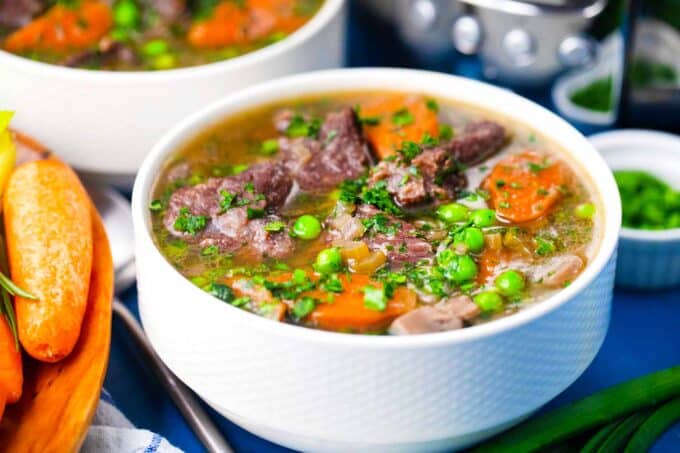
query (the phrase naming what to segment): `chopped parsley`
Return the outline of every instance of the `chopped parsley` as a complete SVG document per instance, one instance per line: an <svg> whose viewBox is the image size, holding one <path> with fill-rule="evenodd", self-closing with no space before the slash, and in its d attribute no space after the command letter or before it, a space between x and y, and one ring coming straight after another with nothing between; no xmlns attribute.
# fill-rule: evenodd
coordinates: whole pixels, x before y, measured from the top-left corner
<svg viewBox="0 0 680 453"><path fill-rule="evenodd" d="M247 209L247 217L249 220L256 219L264 217L265 213L264 209L253 208L249 207Z"/></svg>
<svg viewBox="0 0 680 453"><path fill-rule="evenodd" d="M387 188L387 182L383 180L377 182L371 188L364 187L360 196L361 200L367 204L371 204L387 213L397 215L401 215L402 213L401 209L395 204Z"/></svg>
<svg viewBox="0 0 680 453"><path fill-rule="evenodd" d="M273 155L277 153L279 149L278 140L276 139L269 139L262 142L260 146L260 153L264 155L269 156Z"/></svg>
<svg viewBox="0 0 680 453"><path fill-rule="evenodd" d="M362 223L366 229L368 231L372 230L378 233L382 233L390 235L396 234L401 226L401 223L395 222L390 223L389 219L385 214L380 213L368 218L362 219Z"/></svg>
<svg viewBox="0 0 680 453"><path fill-rule="evenodd" d="M308 296L303 296L300 300L296 301L292 309L292 315L296 320L300 320L304 318L312 312L315 308L318 300Z"/></svg>
<svg viewBox="0 0 680 453"><path fill-rule="evenodd" d="M340 293L344 290L342 282L338 277L337 274L324 274L321 281L321 288L328 292Z"/></svg>
<svg viewBox="0 0 680 453"><path fill-rule="evenodd" d="M236 197L236 195L229 192L225 190L222 190L219 192L221 197L219 204L220 204L220 212L223 213L232 207L232 204Z"/></svg>
<svg viewBox="0 0 680 453"><path fill-rule="evenodd" d="M362 292L364 293L364 307L371 310L378 311L384 311L387 307L387 303L388 299L383 288L377 288L371 285L368 285L362 288Z"/></svg>
<svg viewBox="0 0 680 453"><path fill-rule="evenodd" d="M439 127L439 138L441 141L445 141L450 140L453 138L454 134L453 128L449 125L445 124L441 124Z"/></svg>
<svg viewBox="0 0 680 453"><path fill-rule="evenodd" d="M426 100L426 107L430 110L436 113L439 111L439 106L436 100L430 98Z"/></svg>
<svg viewBox="0 0 680 453"><path fill-rule="evenodd" d="M410 125L414 122L414 117L412 113L406 108L402 108L392 114L391 120L392 124L398 127L402 127Z"/></svg>
<svg viewBox="0 0 680 453"><path fill-rule="evenodd" d="M433 147L439 144L439 140L437 138L433 137L432 137L430 133L426 131L423 136L421 140L420 144L425 147Z"/></svg>
<svg viewBox="0 0 680 453"><path fill-rule="evenodd" d="M204 256L211 256L215 255L219 252L219 248L215 245L211 245L204 247L201 251L201 255Z"/></svg>
<svg viewBox="0 0 680 453"><path fill-rule="evenodd" d="M154 200L150 202L149 207L150 211L154 212L158 212L162 210L163 209L163 205L161 201L159 200Z"/></svg>
<svg viewBox="0 0 680 453"><path fill-rule="evenodd" d="M555 243L551 240L539 237L536 237L535 240L537 245L535 251L536 254L540 256L547 256L553 254L556 250Z"/></svg>
<svg viewBox="0 0 680 453"><path fill-rule="evenodd" d="M255 192L255 188L253 183L251 182L246 182L243 187L245 191L251 193L251 194Z"/></svg>
<svg viewBox="0 0 680 453"><path fill-rule="evenodd" d="M499 179L495 181L495 184L497 188L500 188L506 185L505 181Z"/></svg>
<svg viewBox="0 0 680 453"><path fill-rule="evenodd" d="M228 285L212 282L209 288L209 293L215 297L227 303L231 303L235 300L235 296L233 290Z"/></svg>
<svg viewBox="0 0 680 453"><path fill-rule="evenodd" d="M208 220L207 216L200 215L196 216L191 214L188 208L184 207L179 210L179 215L176 219L173 226L175 230L193 235L194 235L205 228Z"/></svg>
<svg viewBox="0 0 680 453"><path fill-rule="evenodd" d="M264 226L264 230L270 232L278 232L282 231L285 227L285 223L281 221L273 221L268 223Z"/></svg>
<svg viewBox="0 0 680 453"><path fill-rule="evenodd" d="M547 169L550 166L548 162L547 158L545 158L542 163L529 162L528 165L529 170L533 173L536 174L543 170Z"/></svg>
<svg viewBox="0 0 680 453"><path fill-rule="evenodd" d="M403 141L401 148L397 150L403 157L405 161L409 162L419 154L423 151L418 144L412 141Z"/></svg>
<svg viewBox="0 0 680 453"><path fill-rule="evenodd" d="M296 114L291 121L286 129L286 135L291 138L306 137L317 138L321 127L321 121L317 118L313 118L307 121L303 116Z"/></svg>

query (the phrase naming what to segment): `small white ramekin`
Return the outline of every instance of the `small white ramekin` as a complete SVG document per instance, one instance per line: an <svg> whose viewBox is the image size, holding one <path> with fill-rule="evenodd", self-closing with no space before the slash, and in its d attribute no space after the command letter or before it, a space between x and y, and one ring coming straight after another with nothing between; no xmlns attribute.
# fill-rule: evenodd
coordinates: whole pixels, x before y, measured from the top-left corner
<svg viewBox="0 0 680 453"><path fill-rule="evenodd" d="M680 228L654 231L634 229L623 227L620 234L616 279L617 286L638 289L660 289L680 286ZM628 129L600 133L589 137L591 142L602 155L612 170L643 170L658 177L680 191L680 136L656 131Z"/></svg>
<svg viewBox="0 0 680 453"><path fill-rule="evenodd" d="M174 373L219 412L246 429L269 440L302 451L387 452L450 451L484 439L522 420L561 392L585 370L601 346L608 327L614 276L615 254L621 215L617 187L605 162L583 135L555 114L511 92L473 80L423 71L388 69L356 69L310 73L266 83L234 94L185 119L161 139L144 161L135 184L132 203L141 320L152 345ZM530 125L568 153L585 178L589 178L601 200L602 239L588 266L573 283L548 299L511 316L485 324L456 331L400 337L353 335L316 330L271 321L225 304L195 286L168 263L153 242L149 209L152 186L167 159L189 140L229 116L278 101L318 94L360 90L414 92L473 105Z"/></svg>
<svg viewBox="0 0 680 453"><path fill-rule="evenodd" d="M342 67L344 54L345 18L346 0L325 0L324 5L310 21L286 39L256 51L228 60L199 66L163 71L116 72L68 68L29 60L0 50L0 109L16 110L13 127L39 138L48 148L58 150L60 156L85 175L123 186L131 186L135 175L145 156L165 131L192 112L221 97L250 85L283 76L307 71Z"/></svg>

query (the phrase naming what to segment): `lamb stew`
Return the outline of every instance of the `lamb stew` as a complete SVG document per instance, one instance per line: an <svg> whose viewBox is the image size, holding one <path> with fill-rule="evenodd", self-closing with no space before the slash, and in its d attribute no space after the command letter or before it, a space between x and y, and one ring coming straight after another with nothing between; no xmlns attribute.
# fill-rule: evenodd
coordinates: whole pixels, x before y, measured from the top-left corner
<svg viewBox="0 0 680 453"><path fill-rule="evenodd" d="M131 71L148 70L160 70L199 65L236 57L284 39L307 22L321 7L323 0L3 0L0 4L0 47L5 50L35 60L77 68Z"/></svg>
<svg viewBox="0 0 680 453"><path fill-rule="evenodd" d="M291 100L240 114L203 133L173 156L157 179L150 207L154 239L167 260L194 284L226 303L273 320L336 332L401 335L459 329L503 317L541 301L570 284L584 270L598 243L599 201L590 182L582 178L567 154L529 127L475 108L417 94L353 92Z"/></svg>

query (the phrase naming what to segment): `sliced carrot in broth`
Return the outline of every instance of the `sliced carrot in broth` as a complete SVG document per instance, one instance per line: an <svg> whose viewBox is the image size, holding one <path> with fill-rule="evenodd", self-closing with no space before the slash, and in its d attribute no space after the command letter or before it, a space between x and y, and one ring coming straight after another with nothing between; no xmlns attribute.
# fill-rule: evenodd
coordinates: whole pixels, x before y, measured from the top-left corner
<svg viewBox="0 0 680 453"><path fill-rule="evenodd" d="M414 96L394 95L382 99L378 102L368 103L360 106L360 114L362 118L374 118L378 123L373 125L370 121L364 124L364 131L377 156L382 159L394 154L401 146L403 141L412 141L417 143L421 141L426 133L433 137L437 137L439 126L437 113L422 96Z"/></svg>
<svg viewBox="0 0 680 453"><path fill-rule="evenodd" d="M561 197L561 187L565 181L565 167L563 163L545 155L529 150L508 157L499 162L483 182L483 188L489 192L491 205L502 218L514 223L521 223L534 220L546 214Z"/></svg>
<svg viewBox="0 0 680 453"><path fill-rule="evenodd" d="M387 328L396 317L414 309L416 305L416 294L407 288L401 286L395 290L394 295L388 302L387 307L384 311L372 310L364 306L364 294L362 289L368 285L378 288L382 287L382 283L371 280L367 275L354 274L350 277L344 276L339 277L343 284L343 292L333 295L333 301L318 304L314 311L305 318L305 323L326 330L355 332L359 333L378 332ZM328 293L317 291L313 291L309 295L326 301Z"/></svg>
<svg viewBox="0 0 680 453"><path fill-rule="evenodd" d="M58 4L54 6L43 15L11 34L5 41L5 49L11 52L20 52L32 50L63 52L69 50L86 48L94 45L109 31L113 22L111 10L108 5L103 2L95 0L86 0L73 7Z"/></svg>

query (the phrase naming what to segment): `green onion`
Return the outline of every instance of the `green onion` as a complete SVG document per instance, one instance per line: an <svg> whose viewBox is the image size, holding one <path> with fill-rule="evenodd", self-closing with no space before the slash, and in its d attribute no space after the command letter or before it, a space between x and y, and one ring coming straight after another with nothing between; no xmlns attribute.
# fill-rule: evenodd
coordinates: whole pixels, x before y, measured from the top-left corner
<svg viewBox="0 0 680 453"><path fill-rule="evenodd" d="M648 451L652 446L658 437L660 437L668 428L672 426L680 420L680 398L675 398L662 405L653 412L644 422L633 435L625 449L625 453L635 453Z"/></svg>
<svg viewBox="0 0 680 453"><path fill-rule="evenodd" d="M598 453L618 453L622 451L630 437L649 416L651 412L651 408L631 415L622 421L612 432L602 444L598 450Z"/></svg>
<svg viewBox="0 0 680 453"><path fill-rule="evenodd" d="M277 139L269 139L262 142L260 148L260 153L268 156L273 155L277 153L279 148Z"/></svg>
<svg viewBox="0 0 680 453"><path fill-rule="evenodd" d="M581 448L580 453L596 453L601 445L603 444L615 429L619 426L621 422L619 419L615 421L610 423L599 429L595 435L589 439L587 443Z"/></svg>
<svg viewBox="0 0 680 453"><path fill-rule="evenodd" d="M680 366L671 368L654 373L611 387L581 400L552 411L544 415L528 421L477 447L473 452L485 452L512 451L533 452L615 420L638 410L649 407L680 395Z"/></svg>

